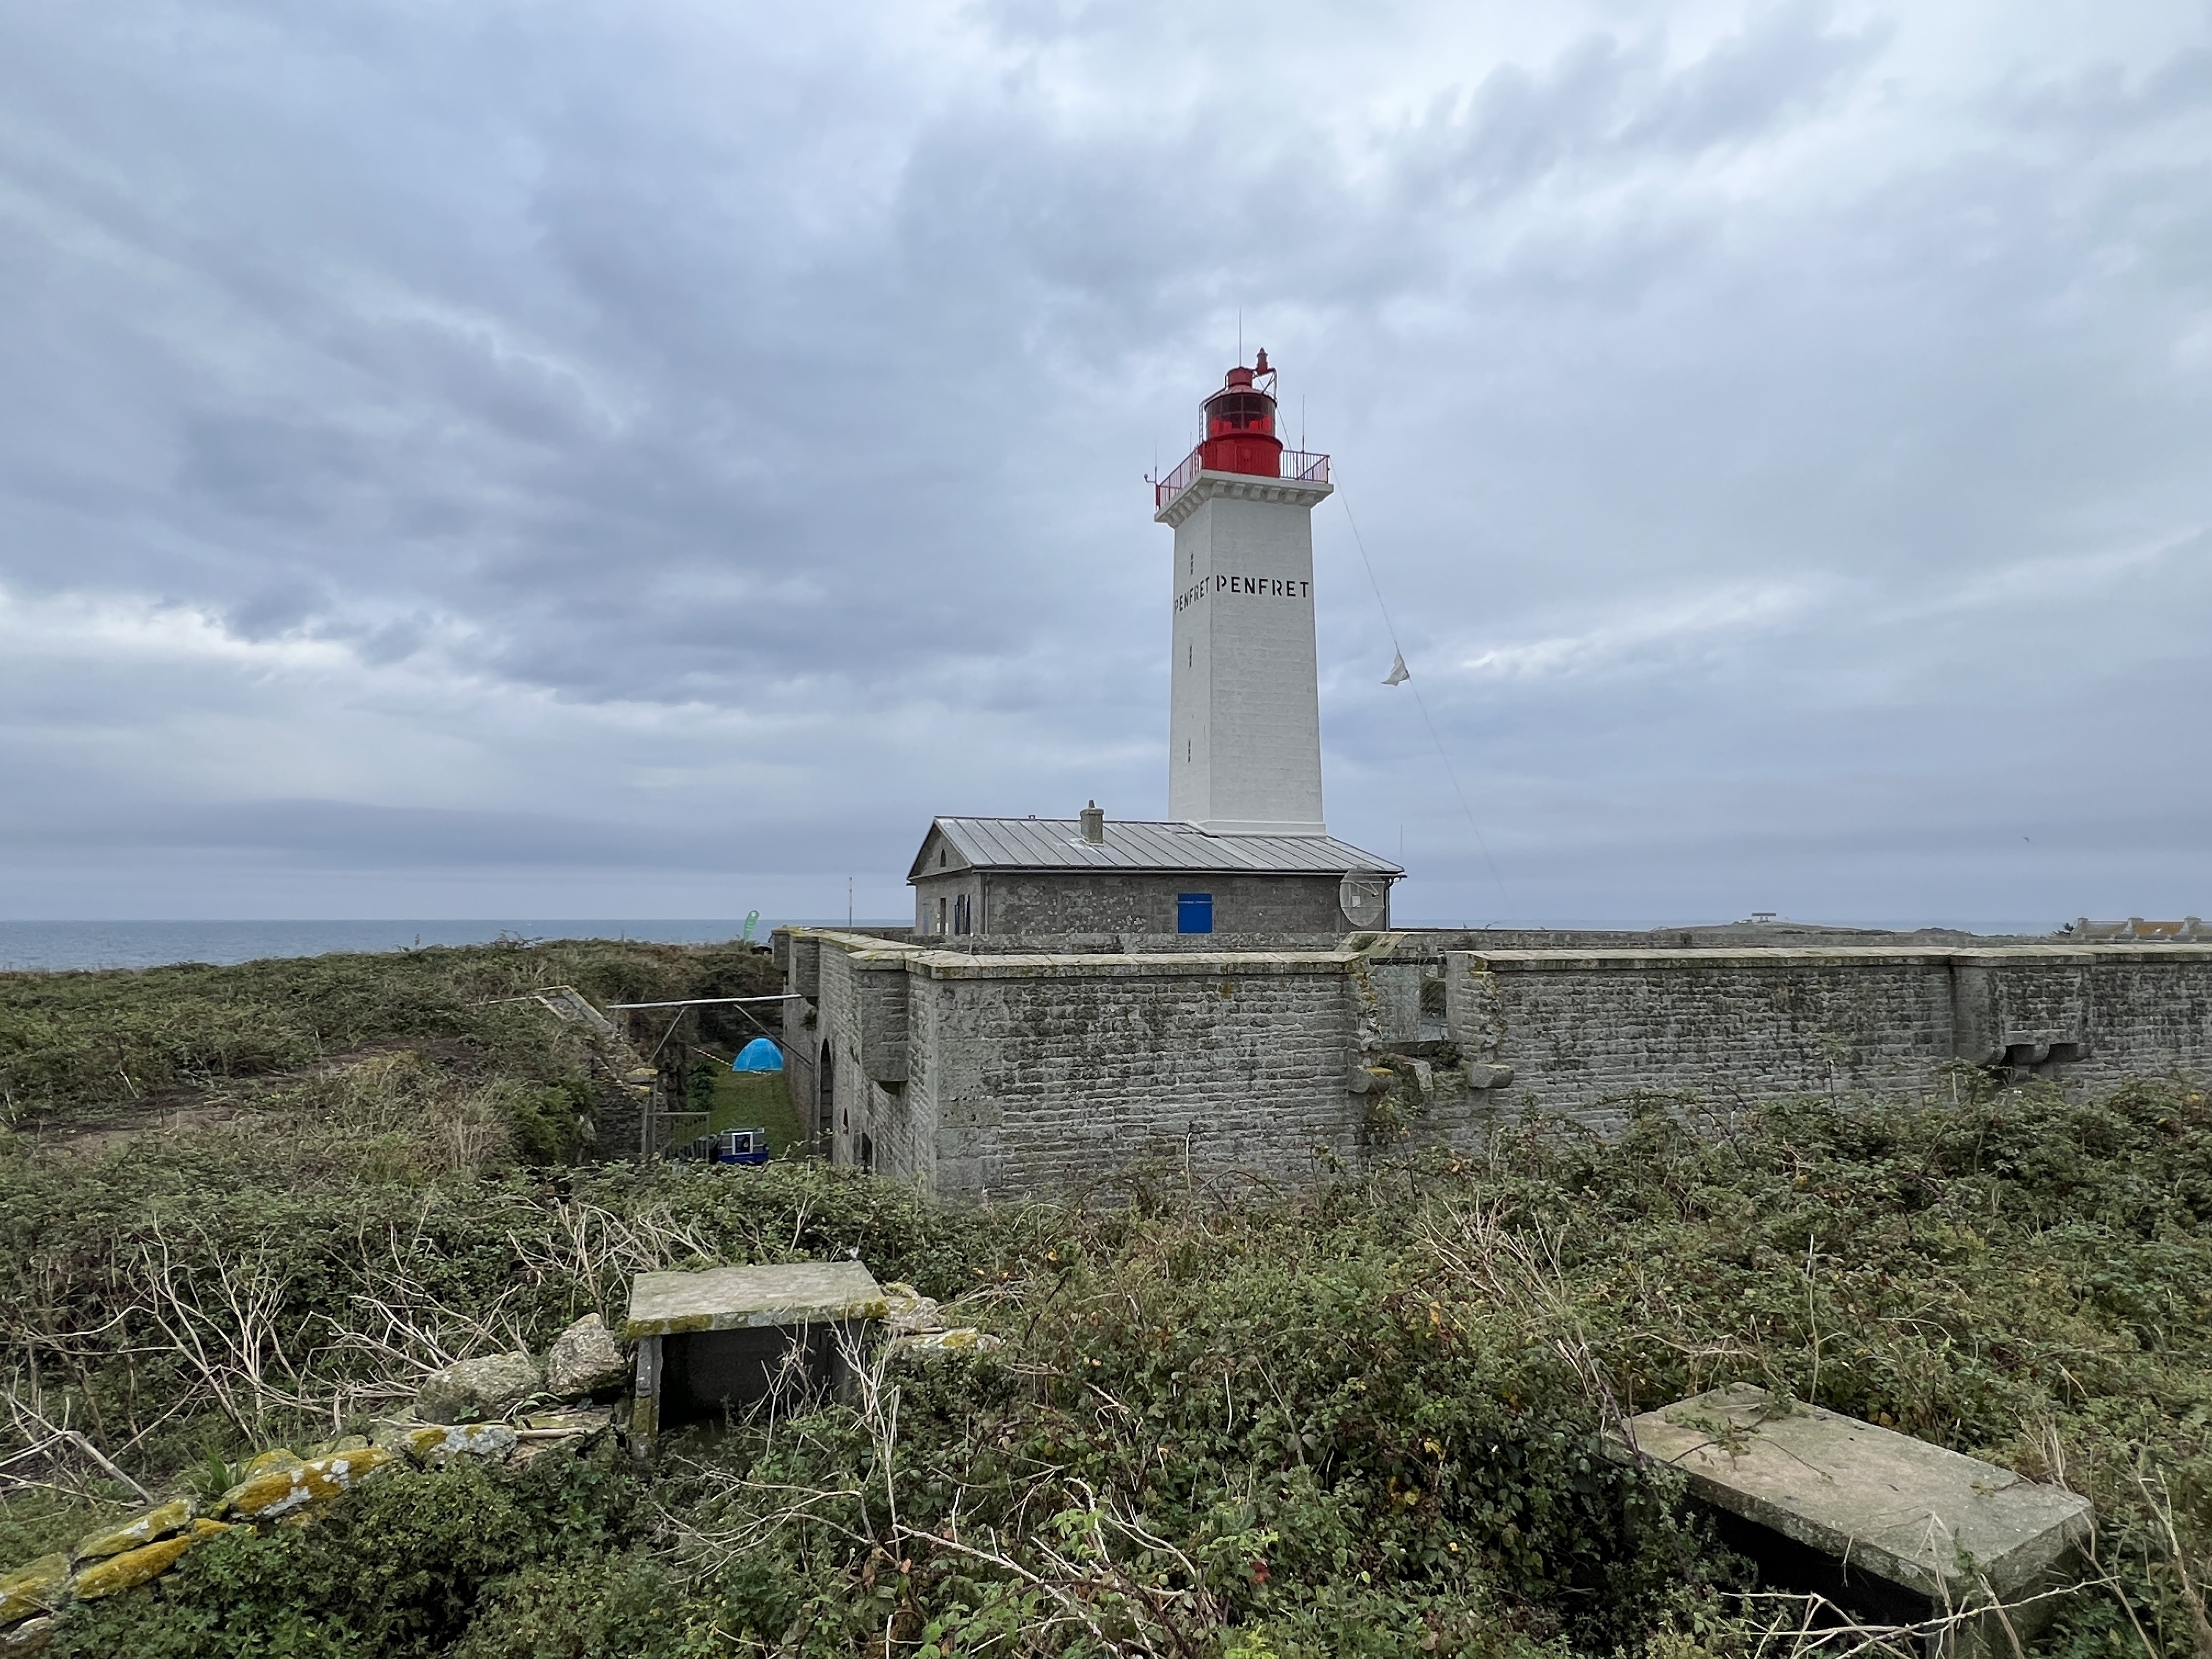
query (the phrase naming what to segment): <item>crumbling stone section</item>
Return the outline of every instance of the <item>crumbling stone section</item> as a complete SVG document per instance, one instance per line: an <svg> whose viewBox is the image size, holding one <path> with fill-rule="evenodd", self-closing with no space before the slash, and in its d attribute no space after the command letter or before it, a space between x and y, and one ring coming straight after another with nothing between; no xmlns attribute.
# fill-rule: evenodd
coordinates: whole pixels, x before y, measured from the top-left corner
<svg viewBox="0 0 2212 1659"><path fill-rule="evenodd" d="M284 1447L265 1449L246 1462L236 1481L204 1516L191 1497L174 1497L85 1536L71 1551L43 1557L0 1576L0 1655L33 1655L48 1647L72 1602L100 1599L153 1583L206 1540L230 1531L301 1525L365 1480L411 1467L438 1468L459 1459L523 1463L556 1446L580 1447L613 1427L611 1409L580 1407L518 1417L514 1421L422 1422L412 1410L380 1425L376 1441L355 1434L311 1449L306 1458ZM496 1405L509 1413L541 1383L538 1363L526 1352L450 1366L431 1382L445 1381L448 1405L457 1388L474 1410ZM596 1314L572 1324L561 1340L601 1367L612 1344ZM532 1386L514 1395L514 1387L526 1378Z"/></svg>
<svg viewBox="0 0 2212 1659"><path fill-rule="evenodd" d="M311 1460L295 1460L257 1472L249 1468L247 1478L227 1492L216 1507L218 1516L245 1521L266 1522L331 1500L393 1461L393 1453L380 1448L366 1445Z"/></svg>
<svg viewBox="0 0 2212 1659"><path fill-rule="evenodd" d="M125 1522L96 1531L80 1540L71 1553L72 1559L80 1563L118 1556L188 1530L195 1516L195 1509L191 1498L179 1498L157 1505Z"/></svg>

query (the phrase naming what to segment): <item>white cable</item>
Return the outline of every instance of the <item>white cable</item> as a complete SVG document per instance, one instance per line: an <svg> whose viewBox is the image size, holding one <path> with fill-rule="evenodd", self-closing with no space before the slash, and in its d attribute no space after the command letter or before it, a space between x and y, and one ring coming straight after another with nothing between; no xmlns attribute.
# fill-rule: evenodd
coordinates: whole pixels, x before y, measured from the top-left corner
<svg viewBox="0 0 2212 1659"><path fill-rule="evenodd" d="M1405 683L1412 688L1414 699L1468 822L1476 844L1509 911L1511 902L1507 890L1481 832L1418 686L1410 675ZM1338 498L1346 513L1358 551L1397 658L1402 662L1404 653L1354 517L1340 487Z"/></svg>

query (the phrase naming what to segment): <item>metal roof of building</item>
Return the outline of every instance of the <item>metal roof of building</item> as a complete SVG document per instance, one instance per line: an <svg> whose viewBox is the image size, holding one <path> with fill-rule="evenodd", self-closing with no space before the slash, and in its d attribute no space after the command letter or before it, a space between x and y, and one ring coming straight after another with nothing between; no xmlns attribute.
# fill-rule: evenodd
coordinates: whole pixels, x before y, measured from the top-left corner
<svg viewBox="0 0 2212 1659"><path fill-rule="evenodd" d="M1397 877L1405 873L1401 866L1331 836L1212 835L1188 823L1108 821L1103 844L1085 842L1077 819L937 817L932 827L971 868L997 869L1196 871L1268 873L1340 874L1354 872ZM928 837L908 876L910 882L929 873L921 867Z"/></svg>

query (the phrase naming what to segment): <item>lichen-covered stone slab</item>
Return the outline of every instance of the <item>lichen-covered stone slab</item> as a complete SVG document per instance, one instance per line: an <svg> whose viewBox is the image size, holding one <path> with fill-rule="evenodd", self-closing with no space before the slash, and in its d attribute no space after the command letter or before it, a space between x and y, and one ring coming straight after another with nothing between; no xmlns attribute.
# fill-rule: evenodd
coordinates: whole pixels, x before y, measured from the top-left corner
<svg viewBox="0 0 2212 1659"><path fill-rule="evenodd" d="M217 1507L220 1514L246 1521L271 1521L337 1496L374 1471L393 1462L394 1453L384 1448L372 1447L306 1462L295 1468L277 1468L246 1480L227 1492Z"/></svg>
<svg viewBox="0 0 2212 1659"><path fill-rule="evenodd" d="M893 1337L889 1346L889 1354L894 1358L910 1354L923 1357L951 1353L987 1353L1004 1346L1003 1338L968 1326L905 1334Z"/></svg>
<svg viewBox="0 0 2212 1659"><path fill-rule="evenodd" d="M66 1553L55 1553L35 1559L0 1577L0 1626L14 1624L54 1607L68 1599L71 1561Z"/></svg>
<svg viewBox="0 0 2212 1659"><path fill-rule="evenodd" d="M613 1428L614 1411L611 1407L585 1407L532 1413L515 1420L518 1444L514 1460L518 1466L526 1466L539 1456L553 1450L576 1451Z"/></svg>
<svg viewBox="0 0 2212 1659"><path fill-rule="evenodd" d="M613 1407L584 1406L532 1412L514 1419L514 1425L520 1436L527 1438L562 1438L595 1435L610 1430L614 1421Z"/></svg>
<svg viewBox="0 0 2212 1659"><path fill-rule="evenodd" d="M76 1600L94 1600L146 1583L167 1571L196 1544L197 1539L189 1533L125 1552L90 1565L76 1576L71 1589Z"/></svg>
<svg viewBox="0 0 2212 1659"><path fill-rule="evenodd" d="M2002 1468L1881 1427L1800 1403L1781 1401L1756 1387L1734 1384L1631 1419L1637 1445L1646 1455L1684 1469L1698 1498L1939 1604L1962 1605L1986 1584L2000 1598L2030 1589L2044 1572L2090 1535L2090 1502L2063 1487L2039 1485Z"/></svg>
<svg viewBox="0 0 2212 1659"><path fill-rule="evenodd" d="M502 1461L516 1449L516 1430L502 1422L470 1425L430 1425L412 1430L404 1437L408 1454L418 1462L433 1467L442 1465L458 1457L474 1457L489 1461Z"/></svg>
<svg viewBox="0 0 2212 1659"><path fill-rule="evenodd" d="M189 1498L178 1498L151 1508L119 1524L93 1532L79 1540L70 1553L73 1561L79 1564L115 1556L180 1533L191 1525L196 1508Z"/></svg>
<svg viewBox="0 0 2212 1659"><path fill-rule="evenodd" d="M428 1377L418 1393L415 1410L424 1421L449 1424L501 1419L544 1387L544 1375L536 1360L527 1352L517 1352L455 1362Z"/></svg>
<svg viewBox="0 0 2212 1659"><path fill-rule="evenodd" d="M887 1328L893 1336L945 1329L939 1301L921 1294L913 1285L896 1280L884 1285L887 1305Z"/></svg>
<svg viewBox="0 0 2212 1659"><path fill-rule="evenodd" d="M666 1272L640 1274L634 1282L625 1331L631 1340L687 1333L884 1319L889 1310L884 1292L864 1266L849 1261L730 1267L693 1273Z"/></svg>

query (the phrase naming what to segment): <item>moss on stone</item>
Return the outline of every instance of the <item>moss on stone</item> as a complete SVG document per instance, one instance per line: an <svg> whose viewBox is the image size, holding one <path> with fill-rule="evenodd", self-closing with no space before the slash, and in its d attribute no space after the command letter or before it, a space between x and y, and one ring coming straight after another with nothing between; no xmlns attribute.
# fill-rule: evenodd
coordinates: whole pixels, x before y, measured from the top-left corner
<svg viewBox="0 0 2212 1659"><path fill-rule="evenodd" d="M195 1546L198 1539L188 1534L123 1552L88 1567L77 1575L71 1587L78 1601L91 1601L145 1583L166 1571Z"/></svg>
<svg viewBox="0 0 2212 1659"><path fill-rule="evenodd" d="M192 1521L196 1508L190 1498L179 1498L155 1506L116 1526L97 1530L80 1540L70 1553L77 1564L116 1556L184 1531Z"/></svg>

